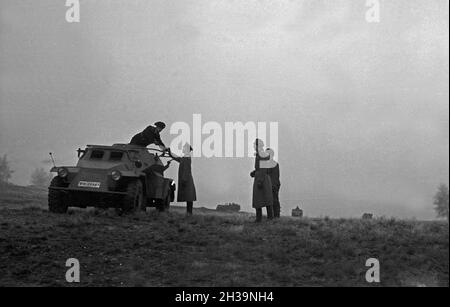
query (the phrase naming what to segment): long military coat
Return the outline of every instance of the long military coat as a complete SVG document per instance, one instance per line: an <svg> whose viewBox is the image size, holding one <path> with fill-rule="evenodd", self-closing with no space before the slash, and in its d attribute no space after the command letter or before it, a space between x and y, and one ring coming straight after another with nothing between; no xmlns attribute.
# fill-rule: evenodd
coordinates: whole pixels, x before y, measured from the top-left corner
<svg viewBox="0 0 450 307"><path fill-rule="evenodd" d="M180 163L178 171L178 184L177 201L179 202L196 201L196 191L191 168L191 157L177 157L173 159Z"/></svg>
<svg viewBox="0 0 450 307"><path fill-rule="evenodd" d="M272 183L269 175L268 174L267 169L257 169L254 174L253 195L252 206L256 209L273 205Z"/></svg>

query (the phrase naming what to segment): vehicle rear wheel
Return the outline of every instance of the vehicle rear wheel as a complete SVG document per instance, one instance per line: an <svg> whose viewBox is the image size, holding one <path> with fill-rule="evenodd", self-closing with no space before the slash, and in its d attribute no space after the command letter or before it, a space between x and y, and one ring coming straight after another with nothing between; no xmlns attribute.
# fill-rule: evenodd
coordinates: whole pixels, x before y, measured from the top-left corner
<svg viewBox="0 0 450 307"><path fill-rule="evenodd" d="M62 191L54 189L51 189L51 187L58 187L58 188L66 186L63 180L63 179L58 176L57 176L52 179L52 180L50 184L50 188L48 194L48 203L49 211L55 213L66 213L68 209L68 205L64 203L64 196Z"/></svg>
<svg viewBox="0 0 450 307"><path fill-rule="evenodd" d="M164 212L169 210L170 206L170 195L167 195L165 199L163 200L158 200L156 207L159 212Z"/></svg>
<svg viewBox="0 0 450 307"><path fill-rule="evenodd" d="M166 198L165 207L165 211L169 211L170 208L171 198L169 194Z"/></svg>
<svg viewBox="0 0 450 307"><path fill-rule="evenodd" d="M127 194L124 198L121 207L118 211L119 214L127 214L135 212L138 210L142 210L145 206L143 186L141 180L134 180L129 183L126 190Z"/></svg>

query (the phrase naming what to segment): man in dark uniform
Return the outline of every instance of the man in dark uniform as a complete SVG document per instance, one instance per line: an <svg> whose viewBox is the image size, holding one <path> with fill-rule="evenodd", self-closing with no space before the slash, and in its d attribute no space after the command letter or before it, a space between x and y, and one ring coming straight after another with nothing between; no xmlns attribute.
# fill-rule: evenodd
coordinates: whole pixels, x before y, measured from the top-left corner
<svg viewBox="0 0 450 307"><path fill-rule="evenodd" d="M193 215L193 202L197 200L196 197L196 191L194 182L192 174L192 166L191 168L192 160L192 153L193 149L187 142L183 147L183 152L184 156L182 157L177 156L169 150L169 154L173 160L179 163L178 177L179 187L177 197L177 202L186 202L187 208L187 215Z"/></svg>
<svg viewBox="0 0 450 307"><path fill-rule="evenodd" d="M135 145L139 146L146 147L151 144L154 144L159 146L161 150L165 151L166 147L162 141L160 137L160 132L166 127L165 123L161 122L156 122L153 126L149 126L141 132L133 136L133 137L130 142L130 145Z"/></svg>
<svg viewBox="0 0 450 307"><path fill-rule="evenodd" d="M279 163L274 160L273 161L274 155L274 150L267 148L266 151L269 154L270 158L267 165L268 173L271 179L272 185L273 201L273 205L274 217L276 218L280 218L280 208L279 193L281 185L280 180L280 172Z"/></svg>
<svg viewBox="0 0 450 307"><path fill-rule="evenodd" d="M146 147L152 144L159 146L162 151L166 151L167 149L160 137L160 132L166 127L165 123L161 122L156 122L153 127L150 125L141 132L133 136L130 142L130 146L131 145ZM155 187L154 182L162 183L163 172L168 168L170 164L165 166L159 165L155 163L148 167L142 170L146 175L147 179L147 191L152 191Z"/></svg>
<svg viewBox="0 0 450 307"><path fill-rule="evenodd" d="M262 221L262 208L266 206L267 214L267 218L270 220L274 218L272 185L269 174L267 169L261 168L260 162L270 160L270 155L263 150L264 144L262 140L256 139L254 144L255 152L255 170L251 172L250 176L254 178L252 206L256 209L256 222L258 223Z"/></svg>

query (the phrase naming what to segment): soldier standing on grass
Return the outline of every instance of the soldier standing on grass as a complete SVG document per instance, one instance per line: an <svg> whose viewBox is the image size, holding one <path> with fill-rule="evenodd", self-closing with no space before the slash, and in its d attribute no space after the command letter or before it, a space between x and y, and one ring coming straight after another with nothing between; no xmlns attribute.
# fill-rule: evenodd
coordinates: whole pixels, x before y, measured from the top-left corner
<svg viewBox="0 0 450 307"><path fill-rule="evenodd" d="M192 174L191 165L192 161L191 154L193 150L191 146L186 143L183 147L183 157L179 157L171 153L169 148L169 155L176 161L180 163L178 173L178 185L177 202L186 202L187 206L187 215L193 215L193 202L196 201L196 191Z"/></svg>
<svg viewBox="0 0 450 307"><path fill-rule="evenodd" d="M279 219L280 215L280 210L279 191L281 186L280 179L280 174L279 163L273 159L275 154L273 149L267 148L266 151L270 158L268 161L260 161L261 167L262 168L268 169L268 173L271 179L272 186L273 204L274 217Z"/></svg>
<svg viewBox="0 0 450 307"><path fill-rule="evenodd" d="M250 176L254 178L253 191L253 197L252 204L256 211L256 222L258 223L262 221L262 208L266 207L268 219L273 219L273 202L272 187L272 183L267 170L260 167L260 161L270 160L270 156L264 151L264 144L261 139L256 139L254 144L255 152L255 170L251 172Z"/></svg>

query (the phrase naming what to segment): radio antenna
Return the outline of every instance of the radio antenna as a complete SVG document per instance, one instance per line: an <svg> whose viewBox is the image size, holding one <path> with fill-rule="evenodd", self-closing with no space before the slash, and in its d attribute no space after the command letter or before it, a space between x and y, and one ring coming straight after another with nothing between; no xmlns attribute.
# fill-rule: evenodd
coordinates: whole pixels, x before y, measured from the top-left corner
<svg viewBox="0 0 450 307"><path fill-rule="evenodd" d="M52 162L54 167L56 167L52 152L49 152L50 158L51 156L51 160Z"/></svg>

